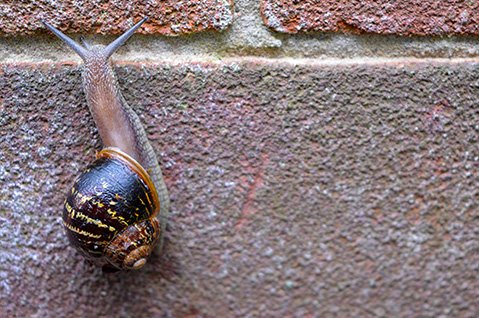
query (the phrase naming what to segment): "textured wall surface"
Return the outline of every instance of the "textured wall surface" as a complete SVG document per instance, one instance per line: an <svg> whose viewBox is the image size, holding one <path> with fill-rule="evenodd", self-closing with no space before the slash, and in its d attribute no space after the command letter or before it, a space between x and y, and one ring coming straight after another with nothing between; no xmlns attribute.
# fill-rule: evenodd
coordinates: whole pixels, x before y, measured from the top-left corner
<svg viewBox="0 0 479 318"><path fill-rule="evenodd" d="M42 19L48 21L63 31L82 33L116 34L121 33L130 27L137 21L146 16L151 19L137 32L151 34L156 33L170 35L174 35L192 33L204 30L224 30L232 21L232 2L228 0L197 0L177 1L173 0L161 1L156 0L150 1L127 0L115 1L104 1L100 0L88 1L66 0L68 1L30 0L8 0L0 5L0 35L6 36L30 34L37 32L43 32L44 28L40 21Z"/></svg>
<svg viewBox="0 0 479 318"><path fill-rule="evenodd" d="M261 10L263 19L268 26L278 32L296 33L302 31L320 31L391 34L412 35L478 34L479 32L479 2L475 1L438 0L405 0L401 1L381 0L328 0L324 1L308 0L301 1L295 0L261 0Z"/></svg>
<svg viewBox="0 0 479 318"><path fill-rule="evenodd" d="M95 1L41 1L3 1L0 5L0 317L448 317L477 317L479 302L479 42L474 35L478 33L477 1L285 1L281 0ZM164 254L156 254L140 272L105 274L85 261L67 242L61 225L62 202L75 177L91 161L102 144L87 108L81 85L79 58L38 23L42 17L77 39L79 32L95 43L106 43L145 15L151 17L137 35L114 55L122 92L140 116L161 162L172 201Z"/></svg>
<svg viewBox="0 0 479 318"><path fill-rule="evenodd" d="M88 264L68 245L61 226L61 208L64 195L76 175L92 159L100 143L84 100L78 65L69 63L5 64L0 70L0 245L0 316L169 317L319 316L474 317L479 309L479 212L479 113L476 101L479 94L478 62L439 62L346 64L288 63L277 61L232 60L221 63L157 64L123 64L116 68L126 98L139 114L161 160L173 202L164 255L156 255L141 272L105 275Z"/></svg>

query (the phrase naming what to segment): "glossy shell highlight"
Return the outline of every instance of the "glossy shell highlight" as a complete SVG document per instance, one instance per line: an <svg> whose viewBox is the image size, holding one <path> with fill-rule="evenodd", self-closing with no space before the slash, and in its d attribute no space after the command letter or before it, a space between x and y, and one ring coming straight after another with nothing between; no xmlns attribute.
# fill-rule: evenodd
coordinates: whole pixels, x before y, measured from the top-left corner
<svg viewBox="0 0 479 318"><path fill-rule="evenodd" d="M124 232L131 232L132 226L139 233L151 235L149 239L132 243L155 245L159 235L159 227L156 218L160 208L157 192L150 177L143 167L130 156L115 148L105 148L97 154L97 158L76 180L65 201L63 215L63 222L68 238L72 245L88 258L98 265L110 264L117 268L123 269L123 261L127 254L121 260L111 259L111 255L121 255L120 252L112 254L112 244L118 236L125 236ZM148 247L150 253L152 248Z"/></svg>

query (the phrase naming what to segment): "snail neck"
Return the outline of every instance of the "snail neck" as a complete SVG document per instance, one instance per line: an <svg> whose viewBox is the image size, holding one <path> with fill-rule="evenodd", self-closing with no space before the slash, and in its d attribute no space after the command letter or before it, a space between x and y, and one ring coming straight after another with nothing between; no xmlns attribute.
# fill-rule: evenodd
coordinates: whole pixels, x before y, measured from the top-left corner
<svg viewBox="0 0 479 318"><path fill-rule="evenodd" d="M100 54L95 54L95 52L90 52L89 56L85 59L85 63L83 75L84 88L88 105L99 132L100 136L105 147L116 147L141 162L142 156L138 147L138 141L139 135L135 127L135 122L134 113L131 108L127 104L118 87L118 83L109 61Z"/></svg>

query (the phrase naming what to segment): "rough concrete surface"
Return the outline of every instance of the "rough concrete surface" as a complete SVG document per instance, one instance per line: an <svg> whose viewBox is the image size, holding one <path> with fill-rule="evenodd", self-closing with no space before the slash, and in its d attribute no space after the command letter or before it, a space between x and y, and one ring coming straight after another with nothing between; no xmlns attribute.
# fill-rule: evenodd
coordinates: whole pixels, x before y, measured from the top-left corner
<svg viewBox="0 0 479 318"><path fill-rule="evenodd" d="M309 31L323 31L332 32L394 34L399 35L436 35L459 34L479 34L479 5L478 1L436 0L405 0L401 1L379 0L325 0L321 1L311 0L261 0L261 14L266 25L279 32L293 33Z"/></svg>
<svg viewBox="0 0 479 318"><path fill-rule="evenodd" d="M8 0L0 5L0 35L7 36L21 35L44 32L44 28L40 19L48 21L63 31L82 33L117 34L123 32L146 15L149 19L138 32L140 33L173 35L193 33L205 30L223 30L231 24L233 18L232 11L233 4L232 0L195 0L177 1L173 0L163 1L140 1L136 0L104 1L100 0L88 1L66 0L68 1L30 0Z"/></svg>
<svg viewBox="0 0 479 318"><path fill-rule="evenodd" d="M479 309L479 153L478 62L440 62L353 64L282 63L275 60L241 62L228 59L221 63L157 64L123 64L116 69L124 95L142 119L162 163L173 203L164 255L156 257L140 272L105 275L88 264L68 244L61 227L61 209L64 196L77 173L87 165L101 145L86 107L77 63L3 64L0 73L0 303L1 316L67 317L333 317L387 316L392 317L475 317Z"/></svg>

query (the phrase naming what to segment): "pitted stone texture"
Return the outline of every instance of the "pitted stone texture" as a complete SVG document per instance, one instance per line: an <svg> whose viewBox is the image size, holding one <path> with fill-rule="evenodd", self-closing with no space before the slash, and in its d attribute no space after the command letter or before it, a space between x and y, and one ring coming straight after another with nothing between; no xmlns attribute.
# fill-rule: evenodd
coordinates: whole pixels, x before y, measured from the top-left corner
<svg viewBox="0 0 479 318"><path fill-rule="evenodd" d="M46 31L40 20L48 21L64 32L75 33L83 33L118 34L123 32L146 15L149 19L138 32L146 34L156 34L175 35L192 33L207 30L215 30L220 31L225 29L231 24L233 17L233 0L195 0L177 1L173 0L161 1L157 0L151 1L126 0L114 1L75 1L71 0L65 1L54 1L42 0L38 1L24 0L20 1L8 0L0 6L0 35L7 36L37 33Z"/></svg>
<svg viewBox="0 0 479 318"><path fill-rule="evenodd" d="M350 65L293 65L277 62L229 62L222 64L158 65L154 64L124 65L116 69L124 95L143 121L161 161L173 203L164 256L155 256L140 272L105 275L87 263L67 243L61 224L62 201L77 174L92 160L100 144L82 92L79 67L64 64L3 66L0 81L0 245L0 316L73 317L260 317L330 317L381 316L402 317L475 316L479 310L479 147L479 107L479 63L466 63Z"/></svg>
<svg viewBox="0 0 479 318"><path fill-rule="evenodd" d="M276 31L290 33L317 31L356 33L369 33L407 35L438 35L461 34L479 34L479 1L466 1L446 0L442 1L430 0L408 0L402 1L378 0L352 0L328 0L324 1L306 0L302 1L292 0L261 0L261 13L265 24Z"/></svg>

